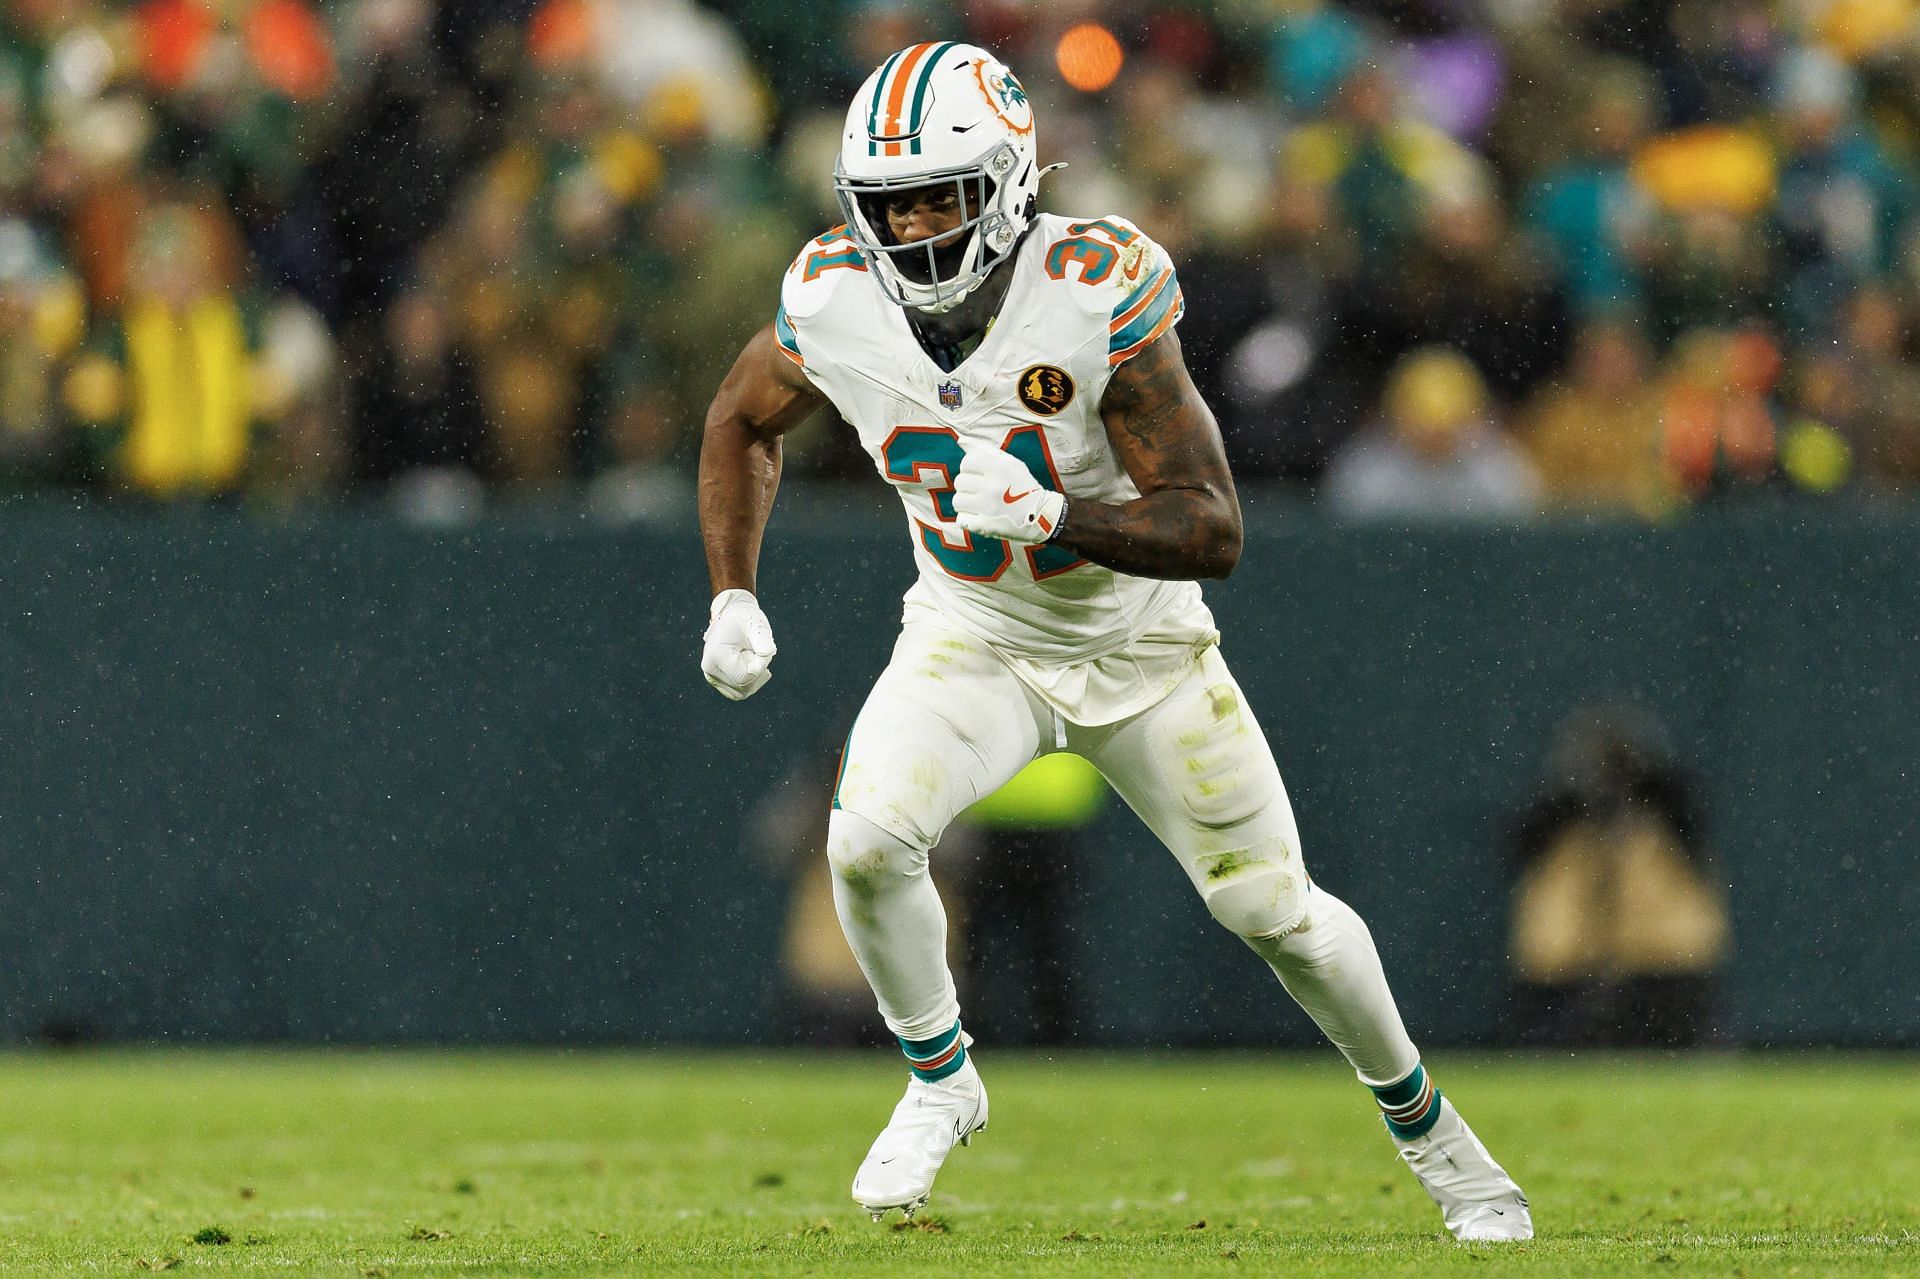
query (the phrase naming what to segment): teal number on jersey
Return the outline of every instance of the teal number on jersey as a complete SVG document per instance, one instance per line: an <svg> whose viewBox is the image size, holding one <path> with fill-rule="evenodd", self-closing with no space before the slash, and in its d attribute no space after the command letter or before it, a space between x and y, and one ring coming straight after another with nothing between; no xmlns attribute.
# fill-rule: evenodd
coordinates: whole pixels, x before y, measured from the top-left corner
<svg viewBox="0 0 1920 1279"><path fill-rule="evenodd" d="M952 481L960 466L964 451L951 428L932 426L900 426L888 439L881 450L889 480L926 486L939 526L916 520L922 544L948 574L964 580L986 582L997 581L1011 562L1011 546L1002 539L972 536L958 525L954 513ZM1053 491L1061 491L1061 483L1040 425L1014 427L1001 447L1025 464L1037 483ZM1060 546L1038 545L1025 547L1033 577L1038 580L1084 565L1086 560Z"/></svg>
<svg viewBox="0 0 1920 1279"><path fill-rule="evenodd" d="M1004 450L1025 464L1038 483L1055 492L1064 491L1041 427L1031 425L1016 428L1010 432L1003 445ZM1036 581L1083 565L1088 562L1062 546L1041 544L1026 548L1032 574Z"/></svg>
<svg viewBox="0 0 1920 1279"><path fill-rule="evenodd" d="M950 428L931 426L902 426L895 429L881 449L889 480L925 486L939 522L938 528L916 519L922 544L949 575L968 581L991 582L997 580L1012 561L1010 545L1001 539L974 536L958 525L954 512L952 480L961 465L963 451L955 433Z"/></svg>
<svg viewBox="0 0 1920 1279"><path fill-rule="evenodd" d="M1105 281L1120 258L1121 251L1139 239L1139 234L1105 219L1070 224L1066 229L1073 235L1052 245L1045 259L1045 269L1052 278L1065 279L1068 264L1079 264L1081 282L1094 286Z"/></svg>

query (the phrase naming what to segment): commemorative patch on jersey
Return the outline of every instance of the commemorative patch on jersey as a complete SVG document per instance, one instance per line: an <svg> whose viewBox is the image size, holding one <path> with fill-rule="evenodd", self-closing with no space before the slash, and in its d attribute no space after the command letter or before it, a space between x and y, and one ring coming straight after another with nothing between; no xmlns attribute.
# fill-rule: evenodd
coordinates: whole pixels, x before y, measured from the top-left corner
<svg viewBox="0 0 1920 1279"><path fill-rule="evenodd" d="M1075 382L1065 370L1049 364L1036 364L1025 369L1018 378L1017 391L1020 400L1031 411L1047 416L1055 416L1070 403L1075 393Z"/></svg>

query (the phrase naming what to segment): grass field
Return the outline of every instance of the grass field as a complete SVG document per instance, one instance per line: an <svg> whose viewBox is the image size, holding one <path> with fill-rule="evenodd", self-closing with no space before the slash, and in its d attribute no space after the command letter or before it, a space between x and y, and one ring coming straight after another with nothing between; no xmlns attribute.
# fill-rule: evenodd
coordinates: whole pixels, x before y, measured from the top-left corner
<svg viewBox="0 0 1920 1279"><path fill-rule="evenodd" d="M0 1270L7 1274L237 1271L374 1276L416 1272L1046 1275L1920 1275L1920 1106L1912 1057L1502 1059L1440 1055L1434 1074L1533 1197L1541 1235L1532 1245L1463 1247L1444 1240L1437 1213L1400 1166L1365 1097L1333 1056L989 1056L982 1061L993 1099L993 1127L950 1162L928 1211L912 1230L872 1225L844 1196L854 1166L897 1095L904 1073L883 1055L168 1053L0 1056Z"/></svg>

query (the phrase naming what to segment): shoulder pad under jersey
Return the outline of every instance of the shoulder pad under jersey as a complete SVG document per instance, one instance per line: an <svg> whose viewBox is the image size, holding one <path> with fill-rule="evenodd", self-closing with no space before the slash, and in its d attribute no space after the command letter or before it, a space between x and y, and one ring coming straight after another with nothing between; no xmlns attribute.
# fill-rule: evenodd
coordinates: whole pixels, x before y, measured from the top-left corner
<svg viewBox="0 0 1920 1279"><path fill-rule="evenodd" d="M1086 313L1106 317L1109 328L1108 364L1116 366L1148 345L1179 320L1185 304L1172 263L1165 251L1125 218L1109 214L1100 218L1075 220L1054 216L1043 217L1039 229L1048 236L1043 261L1048 277L1061 281Z"/></svg>
<svg viewBox="0 0 1920 1279"><path fill-rule="evenodd" d="M843 224L807 242L782 279L780 302L774 322L776 340L782 352L796 364L807 368L803 345L797 326L803 327L825 309L835 290L856 277L864 277L869 269Z"/></svg>
<svg viewBox="0 0 1920 1279"><path fill-rule="evenodd" d="M842 224L806 243L787 271L782 281L782 305L791 318L809 318L824 308L836 288L858 276L865 276L868 268L864 257Z"/></svg>

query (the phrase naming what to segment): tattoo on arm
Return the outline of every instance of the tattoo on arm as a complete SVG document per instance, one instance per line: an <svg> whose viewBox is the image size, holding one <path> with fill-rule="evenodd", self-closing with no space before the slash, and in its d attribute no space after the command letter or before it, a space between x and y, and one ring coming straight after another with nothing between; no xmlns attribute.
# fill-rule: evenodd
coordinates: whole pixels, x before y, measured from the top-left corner
<svg viewBox="0 0 1920 1279"><path fill-rule="evenodd" d="M1139 576L1181 579L1227 576L1237 562L1243 537L1237 497L1215 420L1188 375L1176 335L1170 330L1114 372L1102 400L1101 410L1111 444L1142 497L1118 505L1071 499L1057 541L1098 563Z"/></svg>
<svg viewBox="0 0 1920 1279"><path fill-rule="evenodd" d="M1101 412L1110 429L1119 428L1143 448L1154 449L1161 431L1167 424L1189 410L1188 395L1198 401L1172 330L1116 370L1102 399Z"/></svg>

